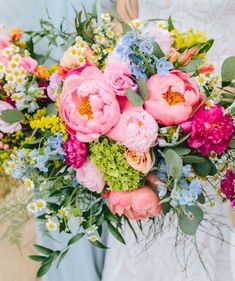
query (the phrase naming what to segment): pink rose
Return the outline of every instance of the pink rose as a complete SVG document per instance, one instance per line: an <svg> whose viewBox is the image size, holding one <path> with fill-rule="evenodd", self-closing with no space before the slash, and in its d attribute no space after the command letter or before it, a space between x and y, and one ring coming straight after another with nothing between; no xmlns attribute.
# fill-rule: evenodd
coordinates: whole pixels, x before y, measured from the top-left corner
<svg viewBox="0 0 235 281"><path fill-rule="evenodd" d="M111 64L107 64L104 73L104 77L106 80L106 82L110 84L110 85L113 89L116 95L121 96L125 96L126 94L125 92L127 88L132 88L134 91L138 88L134 84L131 78L131 72L128 63L109 63Z"/></svg>
<svg viewBox="0 0 235 281"><path fill-rule="evenodd" d="M222 153L229 145L232 138L233 133L234 129L232 117L228 114L224 115L224 108L219 105L213 105L209 110L202 106L194 115L192 120L181 124L181 126L187 133L192 132L188 140L189 147L195 148L196 150L205 155L209 155L209 152L213 151L217 153Z"/></svg>
<svg viewBox="0 0 235 281"><path fill-rule="evenodd" d="M107 134L108 137L118 142L122 145L126 146L128 148L137 152L145 152L149 151L150 147L154 145L156 141L158 134L158 126L156 122L153 118L148 112L141 108L137 108L129 110L122 113L119 123Z"/></svg>
<svg viewBox="0 0 235 281"><path fill-rule="evenodd" d="M105 186L105 181L104 181L102 173L98 170L97 166L90 160L88 159L80 168L76 170L77 172L77 179L79 183L93 192L101 193Z"/></svg>
<svg viewBox="0 0 235 281"><path fill-rule="evenodd" d="M37 67L38 65L37 61L30 57L23 57L21 60L20 66L22 66L26 72L31 73L33 73Z"/></svg>
<svg viewBox="0 0 235 281"><path fill-rule="evenodd" d="M162 211L159 198L156 193L147 186L131 191L119 192L111 191L109 195L108 202L109 207L112 212L120 215L124 215L129 218L134 220L143 219L154 217L161 214Z"/></svg>
<svg viewBox="0 0 235 281"><path fill-rule="evenodd" d="M182 72L177 70L173 70L175 71L171 71L169 75L164 75L160 76L156 74L151 77L147 82L148 90L148 97L144 103L144 107L160 124L165 125L172 125L179 124L189 119L204 99L204 94L199 92L198 88L194 81L190 78L188 74Z"/></svg>
<svg viewBox="0 0 235 281"><path fill-rule="evenodd" d="M20 122L14 123L13 124L9 124L0 119L0 131L4 133L10 133L10 134L14 132L18 131L22 129ZM3 110L12 109L14 109L13 106L8 103L4 101L0 101L0 115Z"/></svg>
<svg viewBox="0 0 235 281"><path fill-rule="evenodd" d="M174 40L169 31L158 27L155 22L153 23L149 23L146 28L146 26L144 26L144 32L154 39L159 45L162 50L166 56L169 55L172 49L172 45L174 41Z"/></svg>
<svg viewBox="0 0 235 281"><path fill-rule="evenodd" d="M76 135L77 139L83 142L90 142L109 132L118 122L120 118L120 108L115 95L111 87L106 82L101 71L97 67L90 66L82 70L80 75L71 74L65 79L63 92L60 99L60 113L62 118L65 122L67 129L72 135Z"/></svg>

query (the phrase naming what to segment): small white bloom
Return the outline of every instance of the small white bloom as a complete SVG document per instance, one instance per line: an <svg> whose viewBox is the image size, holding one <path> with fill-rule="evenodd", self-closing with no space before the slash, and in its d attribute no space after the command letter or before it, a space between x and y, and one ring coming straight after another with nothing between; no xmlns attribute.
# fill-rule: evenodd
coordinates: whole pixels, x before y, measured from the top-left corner
<svg viewBox="0 0 235 281"><path fill-rule="evenodd" d="M95 235L90 235L89 237L88 235L88 240L92 242L98 241L97 240L97 236Z"/></svg>
<svg viewBox="0 0 235 281"><path fill-rule="evenodd" d="M102 21L106 22L110 22L111 20L110 14L108 13L102 13L101 16Z"/></svg>
<svg viewBox="0 0 235 281"><path fill-rule="evenodd" d="M14 50L12 48L8 47L6 48L2 51L2 55L7 58L11 57L14 53Z"/></svg>
<svg viewBox="0 0 235 281"><path fill-rule="evenodd" d="M25 186L28 190L33 190L34 188L34 183L31 179L27 178L23 178L23 182Z"/></svg>
<svg viewBox="0 0 235 281"><path fill-rule="evenodd" d="M45 209L47 204L45 200L41 199L39 199L34 202L35 208L39 211L43 210L44 209Z"/></svg>
<svg viewBox="0 0 235 281"><path fill-rule="evenodd" d="M89 235L95 233L97 231L98 227L96 225L92 225L91 227L87 229L87 232Z"/></svg>
<svg viewBox="0 0 235 281"><path fill-rule="evenodd" d="M85 223L86 219L84 217L80 217L78 220L78 224L81 225L83 224L84 221Z"/></svg>
<svg viewBox="0 0 235 281"><path fill-rule="evenodd" d="M100 34L95 35L95 41L100 44L104 44L105 42L105 38L103 34L102 33L98 33Z"/></svg>
<svg viewBox="0 0 235 281"><path fill-rule="evenodd" d="M158 145L161 147L166 145L166 143L167 143L165 139L159 139L158 141Z"/></svg>
<svg viewBox="0 0 235 281"><path fill-rule="evenodd" d="M94 51L96 53L100 52L100 45L98 44L94 44L93 43L92 48Z"/></svg>
<svg viewBox="0 0 235 281"><path fill-rule="evenodd" d="M131 21L131 25L136 28L140 28L141 26L141 21L138 19L134 19Z"/></svg>
<svg viewBox="0 0 235 281"><path fill-rule="evenodd" d="M79 66L81 66L85 65L86 61L85 57L83 56L78 56L77 58L77 62Z"/></svg>
<svg viewBox="0 0 235 281"><path fill-rule="evenodd" d="M46 224L47 229L50 231L56 231L58 228L58 224L56 220L57 219L52 218L48 218L48 220Z"/></svg>
<svg viewBox="0 0 235 281"><path fill-rule="evenodd" d="M35 214L37 211L37 209L36 209L34 204L33 203L29 203L27 206L28 213L29 212L33 214Z"/></svg>

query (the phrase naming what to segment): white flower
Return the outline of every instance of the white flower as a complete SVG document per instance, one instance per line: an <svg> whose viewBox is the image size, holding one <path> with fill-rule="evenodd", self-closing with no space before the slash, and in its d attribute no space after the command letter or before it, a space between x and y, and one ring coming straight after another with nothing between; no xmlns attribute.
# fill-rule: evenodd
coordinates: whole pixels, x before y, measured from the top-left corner
<svg viewBox="0 0 235 281"><path fill-rule="evenodd" d="M166 29L167 28L166 23L167 22L162 21L158 21L157 23L158 27L162 29Z"/></svg>
<svg viewBox="0 0 235 281"><path fill-rule="evenodd" d="M23 182L25 186L28 190L33 190L34 188L34 183L31 179L27 178L23 178Z"/></svg>
<svg viewBox="0 0 235 281"><path fill-rule="evenodd" d="M22 57L18 54L17 54L13 56L12 55L11 62L16 64L19 65L21 61Z"/></svg>
<svg viewBox="0 0 235 281"><path fill-rule="evenodd" d="M88 235L88 240L92 242L98 241L97 240L97 236L95 235L90 235L89 237Z"/></svg>
<svg viewBox="0 0 235 281"><path fill-rule="evenodd" d="M95 35L95 41L100 44L104 44L105 42L105 38L103 34L102 33L98 33L100 34Z"/></svg>
<svg viewBox="0 0 235 281"><path fill-rule="evenodd" d="M14 54L14 50L10 47L5 48L2 52L2 55L7 58L8 58Z"/></svg>
<svg viewBox="0 0 235 281"><path fill-rule="evenodd" d="M102 21L106 22L110 22L111 20L110 14L106 13L102 13L101 16Z"/></svg>
<svg viewBox="0 0 235 281"><path fill-rule="evenodd" d="M167 127L164 127L160 128L160 133L165 134L167 134L168 130L168 128Z"/></svg>
<svg viewBox="0 0 235 281"><path fill-rule="evenodd" d="M35 207L37 211L40 211L46 209L46 205L47 205L46 201L42 199L39 199L35 201L34 204Z"/></svg>
<svg viewBox="0 0 235 281"><path fill-rule="evenodd" d="M48 220L46 224L47 229L50 231L56 231L58 228L58 224L56 220L57 219L52 218L48 218Z"/></svg>
<svg viewBox="0 0 235 281"><path fill-rule="evenodd" d="M204 86L208 81L208 77L203 74L199 74L199 75L195 77L196 83L200 86Z"/></svg>
<svg viewBox="0 0 235 281"><path fill-rule="evenodd" d="M77 58L77 62L79 66L85 65L86 61L86 60L84 56L78 56Z"/></svg>
<svg viewBox="0 0 235 281"><path fill-rule="evenodd" d="M100 45L98 44L94 44L93 43L92 48L94 51L96 53L100 52Z"/></svg>
<svg viewBox="0 0 235 281"><path fill-rule="evenodd" d="M96 225L92 225L91 227L87 229L87 233L90 234L92 234L96 232L98 228Z"/></svg>
<svg viewBox="0 0 235 281"><path fill-rule="evenodd" d="M29 203L27 206L28 213L29 212L35 214L37 211L37 209L36 209L34 204L33 203Z"/></svg>
<svg viewBox="0 0 235 281"><path fill-rule="evenodd" d="M131 21L131 25L136 28L140 28L141 26L141 21L138 19L134 19Z"/></svg>
<svg viewBox="0 0 235 281"><path fill-rule="evenodd" d="M83 224L84 221L85 223L86 219L84 217L80 217L78 220L78 224L81 225Z"/></svg>
<svg viewBox="0 0 235 281"><path fill-rule="evenodd" d="M60 209L59 208L58 212L62 217L66 217L70 215L69 214L68 210L64 207Z"/></svg>

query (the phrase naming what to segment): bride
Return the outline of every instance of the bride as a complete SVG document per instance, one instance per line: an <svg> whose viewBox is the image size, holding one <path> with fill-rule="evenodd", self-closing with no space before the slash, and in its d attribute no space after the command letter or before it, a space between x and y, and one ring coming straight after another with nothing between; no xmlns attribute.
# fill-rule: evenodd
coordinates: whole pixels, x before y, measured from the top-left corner
<svg viewBox="0 0 235 281"><path fill-rule="evenodd" d="M121 244L110 235L109 240L110 250L107 251L102 281L145 281L149 280L158 281L204 281L208 280L217 281L221 280L228 281L233 281L234 275L233 268L235 257L235 249L224 242L221 246L221 241L212 237L220 235L215 227L210 226L208 230L209 235L202 232L202 230L197 234L198 248L195 248L190 242L182 243L175 249L175 241L176 233L174 228L167 229L162 236L156 238L152 244L145 250L146 240L139 232L140 241L137 243L133 234L127 226L124 230L127 246ZM215 39L215 43L209 54L208 60L215 64L218 74L222 63L225 58L235 54L235 48L234 41L235 35L234 20L235 2L231 0L166 0L162 1L149 0L130 1L120 1L118 8L124 10L125 2L132 2L139 13L139 18L143 20L161 18L167 18L171 15L176 26L181 30L186 30L190 27L205 31L207 37ZM230 223L224 219L228 216L228 206L217 203L211 211L222 216L223 223L228 224ZM232 243L232 234L229 230L223 229L223 238ZM148 225L145 225L145 231L148 231ZM187 272L183 269L187 263Z"/></svg>

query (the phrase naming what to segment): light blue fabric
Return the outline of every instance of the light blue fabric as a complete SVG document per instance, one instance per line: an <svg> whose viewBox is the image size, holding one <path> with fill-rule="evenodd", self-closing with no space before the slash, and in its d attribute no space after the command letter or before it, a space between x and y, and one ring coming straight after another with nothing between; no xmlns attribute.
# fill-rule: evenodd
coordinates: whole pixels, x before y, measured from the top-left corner
<svg viewBox="0 0 235 281"><path fill-rule="evenodd" d="M46 18L46 7L55 24L58 26L63 18L66 18L65 24L66 24L68 28L73 28L74 13L73 6L78 10L82 9L81 1L88 11L91 11L93 4L93 0L29 0L0 0L0 22L11 27L20 27L26 30L36 30L40 28L39 21L42 17ZM101 276L104 264L105 251L94 247L88 242L86 237L85 237L72 247L58 269L53 266L43 279L45 281L97 281L101 280ZM52 240L38 231L38 243L53 249L62 249L63 247L71 236L64 234L54 233L53 236L54 240ZM57 60L60 59L62 52L59 50L53 53L53 58ZM40 45L40 51L46 50L46 46ZM98 1L99 11L101 11L100 1ZM72 228L76 229L76 223L75 221ZM105 236L103 241L105 244Z"/></svg>

